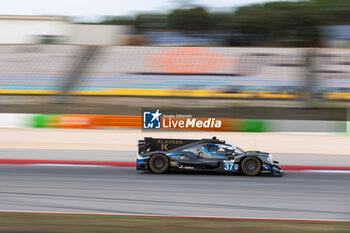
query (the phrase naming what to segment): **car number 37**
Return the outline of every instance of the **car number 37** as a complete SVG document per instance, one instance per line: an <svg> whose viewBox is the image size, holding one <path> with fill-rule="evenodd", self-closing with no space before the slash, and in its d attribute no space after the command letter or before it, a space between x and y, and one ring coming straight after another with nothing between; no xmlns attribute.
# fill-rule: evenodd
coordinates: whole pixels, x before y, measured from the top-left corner
<svg viewBox="0 0 350 233"><path fill-rule="evenodd" d="M237 170L235 169L239 166L233 162L235 161L224 161L223 164L223 170L226 171L232 171Z"/></svg>

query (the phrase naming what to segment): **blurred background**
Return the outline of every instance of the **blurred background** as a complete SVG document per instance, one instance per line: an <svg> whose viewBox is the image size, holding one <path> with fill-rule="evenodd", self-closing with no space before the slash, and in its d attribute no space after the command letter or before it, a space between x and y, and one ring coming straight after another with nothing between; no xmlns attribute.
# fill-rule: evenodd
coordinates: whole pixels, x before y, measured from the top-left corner
<svg viewBox="0 0 350 233"><path fill-rule="evenodd" d="M139 98L111 98L115 96L155 97L155 102L168 97L195 97L214 99L224 99L218 103L224 102L250 104L260 103L276 106L285 106L285 102L289 103L300 103L304 106L322 106L322 103L333 106L344 106L350 98L350 41L350 6L347 0L315 0L311 1L287 1L253 2L248 4L243 1L232 6L227 2L209 4L205 1L196 1L164 2L165 6L143 12L124 11L129 15L117 16L82 16L0 15L1 44L0 49L0 98L4 112L8 112L9 104L16 104L16 111L25 112L37 111L18 104L30 102L33 109L35 103L65 103L68 109L71 103L88 104L101 103L143 105ZM29 8L26 12L17 11L9 3L6 9L9 13L13 12L28 13L33 5L27 3ZM117 8L119 4L110 4L106 9L113 6ZM50 107L41 110L50 113ZM60 110L69 114L69 110ZM171 99L172 105L177 102ZM83 113L94 113L95 110ZM53 107L57 113L57 106Z"/></svg>
<svg viewBox="0 0 350 233"><path fill-rule="evenodd" d="M348 115L350 104L350 0L302 0L298 1L250 0L154 0L150 1L138 0L119 1L111 0L0 0L0 188L0 232L155 232L233 232L259 232L349 232L350 206L349 192L350 150L350 121ZM284 178L258 177L167 174L160 176L135 171L136 142L144 137L177 138L210 138L214 136L247 150L258 150L270 152L286 172ZM196 132L162 131L142 131L142 113L144 109L172 114L189 114L202 119L212 117L223 120L223 127L214 132L210 129ZM142 215L264 218L265 222L249 220L224 220L148 218ZM126 214L130 216L111 217L1 213L5 210L15 212L21 211L102 214ZM265 219L320 219L328 222L265 221ZM43 166L12 166L33 164Z"/></svg>

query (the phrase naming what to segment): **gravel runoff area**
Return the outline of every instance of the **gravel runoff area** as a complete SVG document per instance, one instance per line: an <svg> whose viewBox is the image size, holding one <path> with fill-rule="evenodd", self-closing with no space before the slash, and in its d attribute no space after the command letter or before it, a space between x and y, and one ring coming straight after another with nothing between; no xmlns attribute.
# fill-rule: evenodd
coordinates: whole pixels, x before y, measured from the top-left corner
<svg viewBox="0 0 350 233"><path fill-rule="evenodd" d="M315 233L331 232L340 233L344 233L349 232L350 222L334 222L284 221L262 220L217 219L156 217L130 216L87 215L51 214L19 213L0 213L0 232L42 232L93 233L98 232L111 233L126 232L133 233L160 232L175 233L179 232L186 233L191 233L195 232L208 233L223 232L221 233L242 232L279 233L279 232L292 233L296 232Z"/></svg>
<svg viewBox="0 0 350 233"><path fill-rule="evenodd" d="M104 130L64 129L6 129L2 128L0 136L0 148L25 149L50 149L95 150L111 150L136 151L137 141L145 137L168 138L191 138L195 139L208 138L215 136L232 144L237 145L246 150L253 150L268 151L274 153L315 154L319 154L350 155L350 137L347 135L310 134L267 133L248 133L226 132L201 132L177 131L147 132L136 129L135 130L127 129Z"/></svg>
<svg viewBox="0 0 350 233"><path fill-rule="evenodd" d="M272 153L275 159L286 165L343 166L350 166L350 136L344 135L308 134L288 134L266 133L243 133L221 132L181 132L177 131L161 132L146 132L139 130L128 130L124 129L106 130L50 129L1 129L0 140L0 159L65 160L90 161L135 161L137 146L137 140L147 137L182 138L209 138L215 135L219 138L225 140L229 143L239 146L246 150L255 150L266 151Z"/></svg>

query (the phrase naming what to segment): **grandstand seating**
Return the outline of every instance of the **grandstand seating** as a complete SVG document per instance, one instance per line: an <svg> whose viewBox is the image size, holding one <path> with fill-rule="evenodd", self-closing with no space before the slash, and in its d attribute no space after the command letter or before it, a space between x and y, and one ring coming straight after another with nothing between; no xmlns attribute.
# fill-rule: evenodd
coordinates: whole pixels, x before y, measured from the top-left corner
<svg viewBox="0 0 350 233"><path fill-rule="evenodd" d="M0 93L9 94L19 94L23 93L30 94L48 94L57 93L60 89L62 85L69 76L71 71L81 56L82 46L52 45L2 45L0 48Z"/></svg>
<svg viewBox="0 0 350 233"><path fill-rule="evenodd" d="M79 79L71 89L71 93L85 95L140 95L165 96L232 97L294 98L304 85L308 70L305 64L305 54L311 50L303 49L281 48L234 48L212 47L148 47L126 46L104 46L98 47L81 71ZM54 94L59 92L64 84L71 76L84 53L84 46L61 45L1 45L0 50L0 94ZM317 49L314 57L315 91L322 97L327 97L327 91L334 93L338 89L343 90L341 95L332 95L332 98L349 98L348 90L343 87L350 87L350 50L324 49Z"/></svg>

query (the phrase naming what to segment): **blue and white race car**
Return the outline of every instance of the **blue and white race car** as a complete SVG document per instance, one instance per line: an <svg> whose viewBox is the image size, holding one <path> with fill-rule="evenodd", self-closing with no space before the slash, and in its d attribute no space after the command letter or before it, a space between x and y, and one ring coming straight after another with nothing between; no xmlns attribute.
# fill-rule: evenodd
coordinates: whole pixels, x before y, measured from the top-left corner
<svg viewBox="0 0 350 233"><path fill-rule="evenodd" d="M214 137L211 139L191 140L185 139L172 139L150 138L144 138L144 140L139 140L137 160L137 170L150 170L155 173L159 174L174 170L211 171L233 173L242 173L249 176L253 176L265 173L282 176L284 171L278 166L278 161L274 161L270 153L257 151L245 151L233 145L227 144L223 141Z"/></svg>

